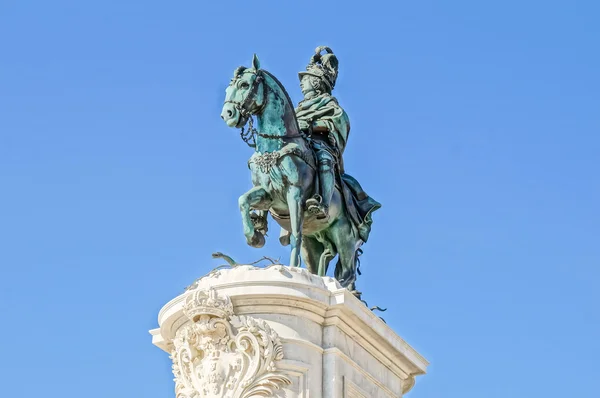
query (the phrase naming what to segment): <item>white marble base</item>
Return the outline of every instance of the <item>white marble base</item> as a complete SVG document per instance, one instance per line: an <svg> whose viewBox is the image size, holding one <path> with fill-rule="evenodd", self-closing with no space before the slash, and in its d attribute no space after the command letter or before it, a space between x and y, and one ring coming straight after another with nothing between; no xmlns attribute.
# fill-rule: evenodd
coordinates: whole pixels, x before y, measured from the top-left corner
<svg viewBox="0 0 600 398"><path fill-rule="evenodd" d="M332 278L312 275L305 269L275 265L265 268L243 266L214 271L197 281L191 289L167 303L158 314L159 328L151 331L153 344L172 355L176 380L176 394L178 398L223 397L243 398L266 397L305 398L331 398L354 397L377 398L400 397L413 387L415 376L425 373L428 362L365 306Z"/></svg>

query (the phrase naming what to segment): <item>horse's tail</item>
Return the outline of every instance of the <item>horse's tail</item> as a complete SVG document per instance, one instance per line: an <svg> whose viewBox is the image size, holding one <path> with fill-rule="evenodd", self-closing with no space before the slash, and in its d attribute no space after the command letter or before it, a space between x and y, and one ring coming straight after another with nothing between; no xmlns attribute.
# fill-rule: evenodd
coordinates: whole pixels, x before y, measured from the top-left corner
<svg viewBox="0 0 600 398"><path fill-rule="evenodd" d="M343 287L349 288L348 289L359 298L360 298L361 293L356 290L356 285L357 275L361 275L360 267L361 263L360 261L360 257L363 253L363 251L360 247L355 250L353 269L347 279L339 280ZM339 256L338 257L336 268L336 272L343 269L343 265Z"/></svg>

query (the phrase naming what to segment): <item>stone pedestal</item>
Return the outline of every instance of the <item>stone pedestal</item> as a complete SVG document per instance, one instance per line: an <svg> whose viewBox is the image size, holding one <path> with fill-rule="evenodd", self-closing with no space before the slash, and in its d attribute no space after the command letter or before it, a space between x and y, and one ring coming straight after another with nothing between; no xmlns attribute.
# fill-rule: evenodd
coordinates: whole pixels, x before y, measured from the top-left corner
<svg viewBox="0 0 600 398"><path fill-rule="evenodd" d="M274 265L264 268L241 265L233 268L217 270L198 280L183 294L168 302L159 313L159 328L150 331L153 344L169 353L173 361L177 398L223 397L232 398L280 397L291 398L331 398L354 397L377 398L400 397L414 386L415 376L425 373L428 362L365 306L332 278L314 276L304 269Z"/></svg>

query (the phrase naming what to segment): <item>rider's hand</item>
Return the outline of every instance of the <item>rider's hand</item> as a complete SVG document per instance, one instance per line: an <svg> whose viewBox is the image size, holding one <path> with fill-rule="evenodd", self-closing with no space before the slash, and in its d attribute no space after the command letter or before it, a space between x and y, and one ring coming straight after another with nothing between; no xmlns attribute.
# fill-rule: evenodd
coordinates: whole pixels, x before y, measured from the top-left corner
<svg viewBox="0 0 600 398"><path fill-rule="evenodd" d="M298 122L300 130L308 130L309 128L309 127L308 123L304 120L299 120Z"/></svg>

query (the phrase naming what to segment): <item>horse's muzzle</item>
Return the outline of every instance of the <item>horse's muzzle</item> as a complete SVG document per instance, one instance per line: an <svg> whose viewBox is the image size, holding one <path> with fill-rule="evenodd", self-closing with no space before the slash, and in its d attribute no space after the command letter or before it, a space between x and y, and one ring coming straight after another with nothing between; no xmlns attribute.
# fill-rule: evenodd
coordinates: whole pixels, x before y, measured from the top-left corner
<svg viewBox="0 0 600 398"><path fill-rule="evenodd" d="M232 103L225 103L222 108L221 117L229 127L237 127L240 120L240 115L238 111Z"/></svg>

